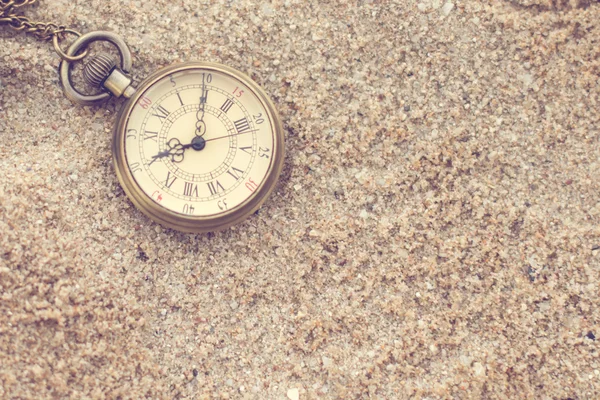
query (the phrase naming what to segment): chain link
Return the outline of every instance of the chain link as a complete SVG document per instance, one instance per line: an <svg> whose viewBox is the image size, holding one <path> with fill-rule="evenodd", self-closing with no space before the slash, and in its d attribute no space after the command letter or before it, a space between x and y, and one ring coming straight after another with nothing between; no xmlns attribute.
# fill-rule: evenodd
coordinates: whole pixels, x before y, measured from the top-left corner
<svg viewBox="0 0 600 400"><path fill-rule="evenodd" d="M39 0L0 0L0 25L6 25L17 31L24 31L35 36L39 39L45 41L49 41L55 36L60 35L65 32L66 28L64 26L53 23L47 23L31 21L30 19L17 13L18 9L27 6L32 5Z"/></svg>
<svg viewBox="0 0 600 400"><path fill-rule="evenodd" d="M82 54L75 56L68 56L59 48L59 38L63 38L65 34L73 34L77 36L82 36L79 32L69 29L62 25L51 23L35 22L20 14L16 14L19 8L35 4L38 0L0 0L0 26L5 25L16 31L24 31L35 36L39 39L44 41L48 41L52 40L56 52L62 59L69 62L78 61L84 58L88 54L86 49Z"/></svg>

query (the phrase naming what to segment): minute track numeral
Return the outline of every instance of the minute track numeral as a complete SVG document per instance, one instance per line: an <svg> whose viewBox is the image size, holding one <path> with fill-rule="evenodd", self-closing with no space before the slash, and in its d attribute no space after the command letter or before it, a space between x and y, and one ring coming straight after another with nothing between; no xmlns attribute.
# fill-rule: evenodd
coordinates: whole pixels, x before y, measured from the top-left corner
<svg viewBox="0 0 600 400"><path fill-rule="evenodd" d="M129 165L130 169L132 172L132 174L135 174L137 172L141 172L142 170L142 169L139 162L136 162Z"/></svg>
<svg viewBox="0 0 600 400"><path fill-rule="evenodd" d="M234 103L233 102L231 99L227 99L224 103L220 108L224 113L228 113L229 109L230 110Z"/></svg>
<svg viewBox="0 0 600 400"><path fill-rule="evenodd" d="M217 194L220 192L224 192L225 190L221 183L217 180L216 181L208 182L207 185L212 196L213 195Z"/></svg>
<svg viewBox="0 0 600 400"><path fill-rule="evenodd" d="M242 134L248 131L250 131L251 128L249 122L245 117L234 122L234 124L238 134Z"/></svg>
<svg viewBox="0 0 600 400"><path fill-rule="evenodd" d="M167 118L170 114L170 113L167 109L162 106L159 106L156 108L156 112L151 115L158 117L163 123L163 120Z"/></svg>
<svg viewBox="0 0 600 400"><path fill-rule="evenodd" d="M265 148L259 147L259 154L261 158L265 158L269 159L270 158L269 151L270 153L270 149L269 148Z"/></svg>
<svg viewBox="0 0 600 400"><path fill-rule="evenodd" d="M189 182L185 182L184 191L184 196L194 197L198 197L198 185Z"/></svg>

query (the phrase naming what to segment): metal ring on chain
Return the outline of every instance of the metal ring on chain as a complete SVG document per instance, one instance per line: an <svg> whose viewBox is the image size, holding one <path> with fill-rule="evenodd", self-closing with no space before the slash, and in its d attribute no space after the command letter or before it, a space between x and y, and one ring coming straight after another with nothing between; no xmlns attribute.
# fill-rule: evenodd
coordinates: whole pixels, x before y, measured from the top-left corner
<svg viewBox="0 0 600 400"><path fill-rule="evenodd" d="M97 41L104 41L109 42L115 46L119 51L121 64L121 68L127 75L132 67L132 58L131 53L127 45L123 39L115 33L102 31L97 31L85 34L76 39L65 54L70 57L74 56L81 50L87 48L90 43ZM86 95L81 93L73 87L71 79L71 70L73 63L66 61L62 61L59 67L60 80L65 94L71 101L83 105L97 105L109 99L111 94L107 92L94 95Z"/></svg>
<svg viewBox="0 0 600 400"><path fill-rule="evenodd" d="M65 54L59 45L58 36L62 33L68 33L78 36L76 37L81 37L81 33L71 29L64 29L53 34L52 39L55 51L60 56L62 60L69 62L74 62L79 61L86 57L88 53L88 49L85 49L83 53L76 56L72 56Z"/></svg>

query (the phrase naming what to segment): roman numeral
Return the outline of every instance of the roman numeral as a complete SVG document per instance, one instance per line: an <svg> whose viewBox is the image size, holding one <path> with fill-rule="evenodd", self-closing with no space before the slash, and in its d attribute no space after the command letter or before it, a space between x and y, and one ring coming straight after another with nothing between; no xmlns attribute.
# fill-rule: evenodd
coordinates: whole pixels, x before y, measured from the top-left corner
<svg viewBox="0 0 600 400"><path fill-rule="evenodd" d="M245 132L250 130L250 126L248 121L247 118L243 118L234 122L235 127L239 135Z"/></svg>
<svg viewBox="0 0 600 400"><path fill-rule="evenodd" d="M252 155L252 147L240 147L240 151L241 150L245 152L250 155Z"/></svg>
<svg viewBox="0 0 600 400"><path fill-rule="evenodd" d="M193 183L185 182L184 191L184 196L190 196L198 197L198 185Z"/></svg>
<svg viewBox="0 0 600 400"><path fill-rule="evenodd" d="M162 106L158 106L155 113L151 114L154 116L158 117L161 121L167 118L170 114L170 112Z"/></svg>
<svg viewBox="0 0 600 400"><path fill-rule="evenodd" d="M177 179L176 175L171 178L171 172L168 172L167 179L166 177L165 185L167 188L171 188L174 183Z"/></svg>
<svg viewBox="0 0 600 400"><path fill-rule="evenodd" d="M205 103L207 103L208 93L208 89L204 89L200 98L200 102L204 104Z"/></svg>
<svg viewBox="0 0 600 400"><path fill-rule="evenodd" d="M237 181L244 173L245 172L241 170L234 167L232 167L232 169L226 172L230 175Z"/></svg>
<svg viewBox="0 0 600 400"><path fill-rule="evenodd" d="M179 92L177 92L177 96L180 102L181 106L185 106L184 105L183 101Z"/></svg>
<svg viewBox="0 0 600 400"><path fill-rule="evenodd" d="M221 183L217 180L213 182L208 182L207 185L212 196L220 192L224 192L225 190Z"/></svg>
<svg viewBox="0 0 600 400"><path fill-rule="evenodd" d="M230 110L233 105L234 104L232 100L228 99L227 99L223 105L222 105L220 109L225 113L226 113Z"/></svg>
<svg viewBox="0 0 600 400"><path fill-rule="evenodd" d="M147 140L151 139L155 141L156 143L157 139L158 132L145 131L144 136L144 141Z"/></svg>

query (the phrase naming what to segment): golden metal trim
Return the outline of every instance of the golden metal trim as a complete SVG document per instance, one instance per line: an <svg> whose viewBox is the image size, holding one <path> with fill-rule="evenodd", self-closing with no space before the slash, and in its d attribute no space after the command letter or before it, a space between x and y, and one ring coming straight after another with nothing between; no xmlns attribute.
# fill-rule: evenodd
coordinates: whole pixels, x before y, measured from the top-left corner
<svg viewBox="0 0 600 400"><path fill-rule="evenodd" d="M58 31L54 32L52 39L53 45L56 52L61 58L63 60L67 62L73 62L80 61L88 55L88 49L86 49L80 54L76 56L67 54L60 48L59 41L59 33L69 33L74 35L78 37L78 38L82 36L81 33L71 29L63 29L62 31Z"/></svg>
<svg viewBox="0 0 600 400"><path fill-rule="evenodd" d="M114 45L119 51L121 63L121 70L127 74L131 71L132 65L132 58L130 50L124 40L118 35L112 32L100 31L93 31L85 34L81 36L72 43L66 54L69 56L74 56L82 49L87 48L88 45L96 41L105 41ZM111 94L107 92L100 93L95 95L88 95L80 93L73 85L71 81L71 75L72 63L64 61L59 64L59 73L60 81L63 91L67 98L76 103L82 105L99 105L110 98Z"/></svg>

